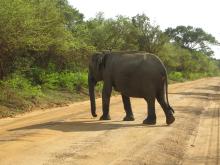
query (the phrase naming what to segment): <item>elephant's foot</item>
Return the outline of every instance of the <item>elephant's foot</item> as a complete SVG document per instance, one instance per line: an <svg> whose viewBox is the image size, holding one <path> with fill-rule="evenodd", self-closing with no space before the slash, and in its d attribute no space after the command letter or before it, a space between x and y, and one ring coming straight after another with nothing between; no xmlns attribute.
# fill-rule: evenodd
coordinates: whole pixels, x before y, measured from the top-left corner
<svg viewBox="0 0 220 165"><path fill-rule="evenodd" d="M109 114L107 115L102 115L100 118L100 120L111 120L111 118Z"/></svg>
<svg viewBox="0 0 220 165"><path fill-rule="evenodd" d="M135 120L133 115L126 115L123 119L123 121L134 121Z"/></svg>
<svg viewBox="0 0 220 165"><path fill-rule="evenodd" d="M166 121L167 125L168 125L172 124L175 120L175 117L173 115L169 115L167 116L166 117Z"/></svg>
<svg viewBox="0 0 220 165"><path fill-rule="evenodd" d="M156 123L156 118L151 118L147 117L143 122L143 124L151 125L155 125Z"/></svg>

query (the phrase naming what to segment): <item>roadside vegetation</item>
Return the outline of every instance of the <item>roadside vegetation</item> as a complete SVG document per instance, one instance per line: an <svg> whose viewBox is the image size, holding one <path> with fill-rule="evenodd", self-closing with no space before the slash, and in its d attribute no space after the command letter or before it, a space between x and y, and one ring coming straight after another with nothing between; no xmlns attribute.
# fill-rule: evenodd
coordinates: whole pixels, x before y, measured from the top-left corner
<svg viewBox="0 0 220 165"><path fill-rule="evenodd" d="M61 105L69 102L88 98L87 85L87 69L89 56L96 51L145 51L158 55L164 63L168 71L170 81L181 81L197 79L202 77L211 76L218 76L220 68L220 61L213 58L214 53L211 48L212 45L219 45L219 42L210 34L206 33L203 29L190 26L178 26L174 28L168 28L164 31L160 29L159 25L153 24L149 18L144 14L138 14L132 17L120 16L113 18L106 19L103 13L98 13L95 18L85 20L83 14L73 7L69 5L67 0L0 0L0 117L12 116L20 112L32 110L34 108L42 108ZM97 88L97 94L99 94L101 89L101 83Z"/></svg>

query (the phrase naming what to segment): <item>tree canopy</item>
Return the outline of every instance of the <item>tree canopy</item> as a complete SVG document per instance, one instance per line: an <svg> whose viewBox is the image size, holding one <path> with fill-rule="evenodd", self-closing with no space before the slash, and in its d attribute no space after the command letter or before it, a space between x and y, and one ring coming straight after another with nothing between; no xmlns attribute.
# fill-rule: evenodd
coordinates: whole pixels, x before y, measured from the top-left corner
<svg viewBox="0 0 220 165"><path fill-rule="evenodd" d="M132 17L132 22L136 30L137 39L139 47L139 50L141 50L152 53L157 53L161 50L163 46L167 41L165 34L161 31L159 26L157 25L152 25L149 18L144 14L141 15L137 14L136 16Z"/></svg>
<svg viewBox="0 0 220 165"><path fill-rule="evenodd" d="M84 20L84 15L75 8L69 5L68 0L0 0L0 80L14 73L20 73L28 76L33 75L32 71L41 69L47 71L52 69L55 72L61 72L65 70L71 70L73 71L87 68L88 57L94 52L106 50L115 51L128 51L132 50L139 51L144 51L156 54L162 59L170 70L177 71L204 72L201 65L205 63L212 63L213 59L209 58L214 54L209 45L215 45L220 43L214 37L200 28L195 28L191 26L178 26L175 28L168 28L164 31L161 30L159 25L154 24L145 14L138 14L130 18L125 16L120 15L114 18L105 18L103 13L98 13L95 17L88 20ZM205 72L210 72L208 67ZM195 62L203 60L201 63Z"/></svg>
<svg viewBox="0 0 220 165"><path fill-rule="evenodd" d="M209 34L206 32L201 28L195 28L191 26L178 26L175 28L168 28L165 30L165 34L166 34L170 37L171 41L173 41L177 43L180 46L187 49L201 52L209 56L212 56L214 52L213 51L210 47L210 45L218 45L219 43L215 38L215 37L210 34Z"/></svg>

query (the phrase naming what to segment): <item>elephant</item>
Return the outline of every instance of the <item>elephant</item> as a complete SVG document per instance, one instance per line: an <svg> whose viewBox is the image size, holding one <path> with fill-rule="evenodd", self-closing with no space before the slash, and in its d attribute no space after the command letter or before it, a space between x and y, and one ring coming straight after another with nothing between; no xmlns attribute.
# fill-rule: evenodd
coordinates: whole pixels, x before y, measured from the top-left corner
<svg viewBox="0 0 220 165"><path fill-rule="evenodd" d="M93 117L97 117L96 110L96 105L94 88L98 81L103 81L102 98L102 109L103 113L99 120L110 120L109 109L110 100L112 88L116 91L120 93L122 98L126 115L123 119L125 121L134 121L134 116L132 110L130 101L130 97L140 98L144 98L146 100L148 107L148 111L146 119L143 122L143 124L156 125L155 102L156 98L164 112L166 117L166 121L167 125L171 124L175 121L174 112L173 108L169 105L168 96L168 81L166 68L159 58L155 55L150 53L142 52L111 52L105 53L101 53L94 53L91 57L89 61L88 80L90 100L91 109L91 113Z"/></svg>

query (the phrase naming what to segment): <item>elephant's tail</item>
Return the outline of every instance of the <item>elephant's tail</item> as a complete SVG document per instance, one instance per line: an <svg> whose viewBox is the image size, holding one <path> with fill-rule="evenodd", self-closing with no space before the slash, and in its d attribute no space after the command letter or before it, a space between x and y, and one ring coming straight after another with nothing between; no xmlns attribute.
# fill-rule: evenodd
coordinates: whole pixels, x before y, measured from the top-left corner
<svg viewBox="0 0 220 165"><path fill-rule="evenodd" d="M164 84L165 95L167 104L169 108L169 110L170 108L172 112L175 113L173 109L170 105L168 99L168 77L166 73L166 78Z"/></svg>

